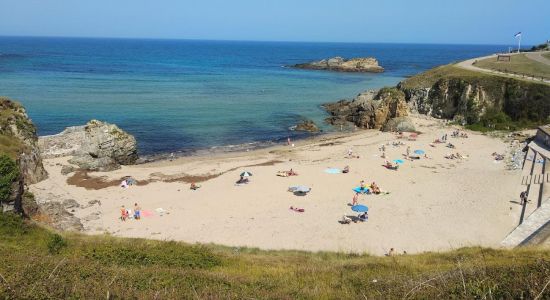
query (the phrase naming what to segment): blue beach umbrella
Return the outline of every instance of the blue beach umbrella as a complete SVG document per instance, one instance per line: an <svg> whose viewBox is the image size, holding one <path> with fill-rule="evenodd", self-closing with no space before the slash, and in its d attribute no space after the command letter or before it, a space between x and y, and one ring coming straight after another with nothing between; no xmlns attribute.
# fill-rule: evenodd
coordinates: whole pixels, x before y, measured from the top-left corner
<svg viewBox="0 0 550 300"><path fill-rule="evenodd" d="M362 190L361 187L355 187L357 188L353 188L353 191L357 193L368 193L369 189L368 187L364 187Z"/></svg>
<svg viewBox="0 0 550 300"><path fill-rule="evenodd" d="M395 159L397 160L393 160L393 162L398 164L402 164L405 162L401 159Z"/></svg>
<svg viewBox="0 0 550 300"><path fill-rule="evenodd" d="M425 154L425 151L420 149L416 150L415 149L414 153L420 155Z"/></svg>
<svg viewBox="0 0 550 300"><path fill-rule="evenodd" d="M352 210L356 212L366 212L368 211L368 207L364 205L355 205L351 207Z"/></svg>

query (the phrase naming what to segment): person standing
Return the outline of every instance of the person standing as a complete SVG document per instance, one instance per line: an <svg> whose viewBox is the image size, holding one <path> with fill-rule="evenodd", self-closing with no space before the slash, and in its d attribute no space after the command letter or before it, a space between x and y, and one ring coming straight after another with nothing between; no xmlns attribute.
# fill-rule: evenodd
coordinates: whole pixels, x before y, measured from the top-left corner
<svg viewBox="0 0 550 300"><path fill-rule="evenodd" d="M355 194L352 200L352 205L357 205L358 203L359 193L355 193Z"/></svg>
<svg viewBox="0 0 550 300"><path fill-rule="evenodd" d="M134 219L139 220L141 216L141 208L136 202L134 205Z"/></svg>

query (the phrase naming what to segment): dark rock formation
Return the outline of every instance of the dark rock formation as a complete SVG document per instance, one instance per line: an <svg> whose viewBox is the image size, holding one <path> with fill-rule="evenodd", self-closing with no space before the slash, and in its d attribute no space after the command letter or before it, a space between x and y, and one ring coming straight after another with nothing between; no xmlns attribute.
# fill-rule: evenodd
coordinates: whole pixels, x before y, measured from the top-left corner
<svg viewBox="0 0 550 300"><path fill-rule="evenodd" d="M294 130L299 131L303 131L315 133L315 132L319 132L320 130L316 124L313 121L309 120L304 120L299 123L296 126Z"/></svg>
<svg viewBox="0 0 550 300"><path fill-rule="evenodd" d="M18 103L6 98L0 97L0 153L15 161L19 170L17 178L14 177L11 188L11 195L5 199L0 199L1 205L0 211L14 211L20 213L25 213L25 208L31 208L33 203L23 203L30 198L25 195L25 185L36 183L48 177L48 175L43 166L42 159L37 144L36 128L28 117L24 108ZM6 176L6 174L0 174L2 176Z"/></svg>
<svg viewBox="0 0 550 300"><path fill-rule="evenodd" d="M330 113L331 117L327 118L327 122L333 125L338 125L350 122L360 128L371 129L381 129L386 123L392 119L407 116L408 114L408 107L405 101L405 94L395 88L384 88L377 92L373 91L363 92L351 101L345 100L341 100L335 103L329 103L322 106Z"/></svg>
<svg viewBox="0 0 550 300"><path fill-rule="evenodd" d="M325 70L345 72L370 72L379 73L384 71L384 68L380 67L376 59L371 57L367 58L353 58L348 60L341 57L332 57L334 58L320 60L307 63L297 64L292 67L296 68L318 70Z"/></svg>
<svg viewBox="0 0 550 300"><path fill-rule="evenodd" d="M59 134L48 136L40 137L39 143L42 154L45 157L74 156L69 162L78 166L83 169L97 171L107 171L116 169L123 165L127 165L134 164L138 158L136 141L134 137L113 124L92 120L84 126L77 126L68 128Z"/></svg>

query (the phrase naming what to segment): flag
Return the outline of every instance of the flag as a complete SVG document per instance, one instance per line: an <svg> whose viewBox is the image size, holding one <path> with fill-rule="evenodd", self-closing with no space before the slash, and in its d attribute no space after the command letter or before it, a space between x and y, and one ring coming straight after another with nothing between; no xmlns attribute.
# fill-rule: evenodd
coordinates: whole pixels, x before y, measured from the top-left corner
<svg viewBox="0 0 550 300"><path fill-rule="evenodd" d="M521 36L523 34L520 32L517 33L513 36L516 37L516 38Z"/></svg>

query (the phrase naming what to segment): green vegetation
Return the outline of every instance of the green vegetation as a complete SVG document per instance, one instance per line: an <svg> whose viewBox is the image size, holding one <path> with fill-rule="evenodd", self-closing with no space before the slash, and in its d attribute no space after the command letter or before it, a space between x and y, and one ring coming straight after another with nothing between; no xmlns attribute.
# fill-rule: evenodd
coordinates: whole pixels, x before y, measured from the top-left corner
<svg viewBox="0 0 550 300"><path fill-rule="evenodd" d="M15 161L5 154L0 154L0 203L7 200L10 196L12 187L12 183L18 179L20 174L19 169Z"/></svg>
<svg viewBox="0 0 550 300"><path fill-rule="evenodd" d="M496 58L490 58L478 61L474 63L474 65L481 68L499 71L507 73L523 74L527 76L534 76L538 78L542 77L546 78L550 78L550 66L535 61L528 58L523 54L511 55L511 61L497 61Z"/></svg>
<svg viewBox="0 0 550 300"><path fill-rule="evenodd" d="M550 59L550 52L548 53L546 53L542 54L542 56L548 59Z"/></svg>
<svg viewBox="0 0 550 300"><path fill-rule="evenodd" d="M311 253L292 251L262 251L256 249L190 245L181 243L117 238L106 236L58 235L15 216L0 214L0 252L2 256L0 267L0 298L121 298L200 299L224 298L247 299L343 299L404 298L438 299L459 298L497 299L550 297L548 282L550 274L550 251L533 248L510 250L498 250L479 248L465 248L445 253L431 253L387 257L323 252Z"/></svg>
<svg viewBox="0 0 550 300"><path fill-rule="evenodd" d="M550 85L546 84L494 75L468 70L452 65L447 65L438 67L405 80L399 86L406 94L411 95L419 89L429 88L428 98L422 105L431 108L435 112L439 113L438 117L452 119L458 115L462 116L472 130L486 131L498 129L513 130L532 127L549 122L550 110ZM464 95L469 95L465 100Z"/></svg>
<svg viewBox="0 0 550 300"><path fill-rule="evenodd" d="M14 136L10 127L13 123L17 127L18 131L27 138L32 138L35 133L34 125L25 117L23 107L18 103L13 101L8 98L0 96L0 153L6 154L12 158L15 159L18 153L24 150L25 146L21 143L20 139Z"/></svg>

